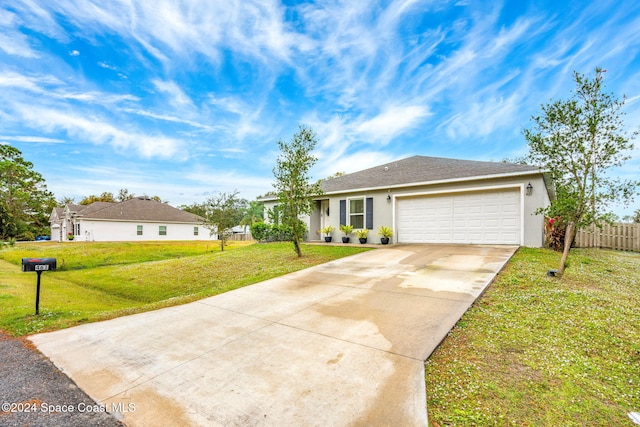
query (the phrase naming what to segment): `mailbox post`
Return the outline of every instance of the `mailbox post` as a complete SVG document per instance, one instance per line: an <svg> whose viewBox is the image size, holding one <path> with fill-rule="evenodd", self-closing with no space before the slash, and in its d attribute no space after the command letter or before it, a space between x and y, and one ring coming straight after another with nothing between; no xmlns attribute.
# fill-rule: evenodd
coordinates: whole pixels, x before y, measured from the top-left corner
<svg viewBox="0 0 640 427"><path fill-rule="evenodd" d="M56 258L22 258L22 272L31 272L35 271L37 274L37 288L36 292L35 313L37 315L39 315L39 303L40 291L41 273L44 271L55 271L57 263L56 262Z"/></svg>

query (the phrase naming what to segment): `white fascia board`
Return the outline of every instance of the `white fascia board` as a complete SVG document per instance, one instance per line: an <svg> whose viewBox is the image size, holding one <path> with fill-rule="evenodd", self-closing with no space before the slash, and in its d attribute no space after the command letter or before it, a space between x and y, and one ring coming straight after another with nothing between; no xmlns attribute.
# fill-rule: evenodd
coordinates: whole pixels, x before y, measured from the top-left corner
<svg viewBox="0 0 640 427"><path fill-rule="evenodd" d="M162 221L140 220L132 220L110 219L104 219L85 217L83 218L76 218L77 221L87 221L110 222L124 222L142 224L146 223L149 224L179 224L200 225L204 224L201 222L195 222L173 221Z"/></svg>
<svg viewBox="0 0 640 427"><path fill-rule="evenodd" d="M343 190L323 193L323 195L331 195L349 193L365 192L372 191L401 188L436 185L460 182L478 181L482 180L506 178L522 176L535 175L543 174L548 171L542 170L537 170L533 171L527 171L506 173L502 174L477 176L442 180L399 184L387 186L370 187L366 188L360 188L349 190ZM449 193L451 190L447 190Z"/></svg>
<svg viewBox="0 0 640 427"><path fill-rule="evenodd" d="M501 174L475 176L469 177L430 181L416 182L373 187L359 188L326 192L321 195L313 197L316 200L320 200L328 196L349 193L356 193L392 189L402 188L434 185L461 182L477 181L482 180L506 178L522 176L536 175L548 173L548 170L538 169L540 170L513 172ZM277 201L277 197L271 197L267 198L261 198L260 201L267 202Z"/></svg>

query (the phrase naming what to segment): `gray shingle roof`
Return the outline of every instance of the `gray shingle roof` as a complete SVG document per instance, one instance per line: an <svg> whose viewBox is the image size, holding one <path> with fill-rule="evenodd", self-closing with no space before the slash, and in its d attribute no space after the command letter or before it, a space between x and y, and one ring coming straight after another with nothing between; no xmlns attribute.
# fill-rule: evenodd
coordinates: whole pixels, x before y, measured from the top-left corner
<svg viewBox="0 0 640 427"><path fill-rule="evenodd" d="M141 197L139 198L134 198L117 203L97 202L93 203L78 211L78 217L85 219L117 220L126 221L143 221L185 223L202 223L202 218L196 215L173 207L167 204L148 198ZM96 204L95 209L89 209Z"/></svg>
<svg viewBox="0 0 640 427"><path fill-rule="evenodd" d="M114 202L94 202L88 205L84 205L68 204L69 210L75 213L79 216L85 216L90 214L93 212L97 211L106 207L111 206L117 204Z"/></svg>
<svg viewBox="0 0 640 427"><path fill-rule="evenodd" d="M477 177L488 177L497 175L522 173L528 174L542 171L536 166L497 162L492 162L465 160L422 156L414 156L408 158L392 162L357 172L326 180L321 183L322 190L327 193L366 188L378 188L461 179Z"/></svg>

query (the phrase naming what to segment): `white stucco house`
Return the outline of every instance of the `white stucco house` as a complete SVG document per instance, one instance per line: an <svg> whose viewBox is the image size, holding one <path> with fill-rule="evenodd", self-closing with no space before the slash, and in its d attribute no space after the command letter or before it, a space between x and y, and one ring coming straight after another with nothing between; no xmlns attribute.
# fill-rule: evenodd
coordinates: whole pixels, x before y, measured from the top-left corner
<svg viewBox="0 0 640 427"><path fill-rule="evenodd" d="M313 214L305 220L309 229L308 240L321 240L317 231L328 225L335 227L334 236L341 237L340 224L350 224L356 229L370 229L369 242L379 242L375 231L381 226L391 226L394 232L392 243L431 243L502 244L541 247L544 243L543 217L535 213L538 208L548 206L555 195L548 175L537 166L419 156L415 156L323 181L321 185L324 194L316 198L316 208ZM265 209L273 209L277 202L274 197L264 197Z"/></svg>
<svg viewBox="0 0 640 427"><path fill-rule="evenodd" d="M210 230L203 226L201 217L146 197L138 197L116 203L102 202L95 202L89 205L68 204L62 208L54 208L50 216L51 232L51 240L56 241L68 241L71 234L76 241L139 241L162 240L213 240L218 238L216 234L210 235Z"/></svg>

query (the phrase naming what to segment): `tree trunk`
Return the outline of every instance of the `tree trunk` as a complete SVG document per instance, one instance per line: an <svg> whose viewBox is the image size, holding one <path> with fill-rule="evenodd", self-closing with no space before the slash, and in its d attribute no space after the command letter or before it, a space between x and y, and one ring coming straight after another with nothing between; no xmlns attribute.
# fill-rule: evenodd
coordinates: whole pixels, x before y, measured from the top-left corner
<svg viewBox="0 0 640 427"><path fill-rule="evenodd" d="M577 231L574 223L570 222L567 226L565 233L564 248L557 273L560 277L564 272L569 252Z"/></svg>
<svg viewBox="0 0 640 427"><path fill-rule="evenodd" d="M298 233L298 231L296 226L295 223L292 227L293 231L293 241L294 247L298 257L302 257L302 254L299 242Z"/></svg>
<svg viewBox="0 0 640 427"><path fill-rule="evenodd" d="M302 254L299 242L298 240L294 238L294 247L298 256L298 257L302 257Z"/></svg>

